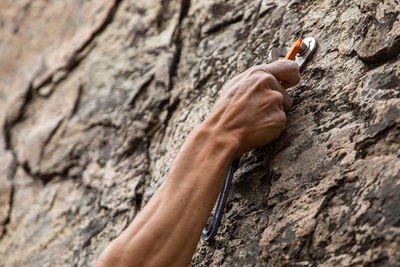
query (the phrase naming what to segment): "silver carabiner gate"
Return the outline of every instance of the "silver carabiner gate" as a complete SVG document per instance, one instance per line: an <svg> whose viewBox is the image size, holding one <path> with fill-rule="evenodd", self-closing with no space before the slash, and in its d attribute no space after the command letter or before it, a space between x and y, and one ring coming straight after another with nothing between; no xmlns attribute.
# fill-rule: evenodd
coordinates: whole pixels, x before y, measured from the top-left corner
<svg viewBox="0 0 400 267"><path fill-rule="evenodd" d="M294 61L299 65L300 71L304 68L306 64L311 58L315 51L317 47L317 43L314 37L306 37L302 42L300 46L300 50L296 56ZM289 51L289 47L284 47L272 48L269 53L268 56L268 63L271 63L280 59L284 58L288 51Z"/></svg>

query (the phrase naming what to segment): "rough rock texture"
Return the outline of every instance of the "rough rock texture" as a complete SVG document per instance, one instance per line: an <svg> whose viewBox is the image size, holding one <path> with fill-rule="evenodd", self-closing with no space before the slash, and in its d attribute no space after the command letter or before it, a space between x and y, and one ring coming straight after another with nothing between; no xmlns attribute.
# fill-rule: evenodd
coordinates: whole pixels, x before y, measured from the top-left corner
<svg viewBox="0 0 400 267"><path fill-rule="evenodd" d="M90 266L109 242L125 228L161 183L185 137L208 114L224 82L250 66L266 62L268 50L275 46L288 45L299 36L314 36L320 43L314 58L304 71L301 84L289 91L295 104L288 116L286 129L277 141L244 155L235 177L225 215L215 241L210 244L200 242L192 262L192 266L373 266L400 265L400 33L400 2L396 0L329 0L313 1L283 0L233 1L147 0L57 1L1 0L0 8L0 266Z"/></svg>

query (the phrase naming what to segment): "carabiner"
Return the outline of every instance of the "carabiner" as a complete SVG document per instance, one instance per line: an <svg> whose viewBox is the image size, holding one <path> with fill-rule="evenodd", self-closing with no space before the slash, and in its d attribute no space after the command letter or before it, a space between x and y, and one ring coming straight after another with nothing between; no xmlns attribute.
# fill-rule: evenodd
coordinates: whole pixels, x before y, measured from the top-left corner
<svg viewBox="0 0 400 267"><path fill-rule="evenodd" d="M224 185L222 190L219 196L215 210L214 215L211 222L209 226L205 226L201 235L201 239L208 242L215 236L219 227L222 217L224 210L225 205L229 192L232 180L234 173L238 168L240 159L236 157L233 161L228 171L226 176Z"/></svg>
<svg viewBox="0 0 400 267"><path fill-rule="evenodd" d="M308 37L303 40L302 41L299 51L294 60L299 66L300 70L301 70L305 67L306 63L310 60L315 51L317 47L317 43L314 37ZM270 51L268 55L268 62L271 63L285 57L287 54L290 48L285 46L286 47L282 47L272 48Z"/></svg>

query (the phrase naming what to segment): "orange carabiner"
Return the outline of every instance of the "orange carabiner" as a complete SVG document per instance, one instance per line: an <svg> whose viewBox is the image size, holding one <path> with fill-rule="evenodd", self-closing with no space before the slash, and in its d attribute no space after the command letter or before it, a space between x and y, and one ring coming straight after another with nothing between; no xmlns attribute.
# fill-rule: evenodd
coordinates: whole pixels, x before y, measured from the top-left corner
<svg viewBox="0 0 400 267"><path fill-rule="evenodd" d="M285 57L286 60L294 60L296 56L300 49L302 43L302 39L300 37L291 47Z"/></svg>

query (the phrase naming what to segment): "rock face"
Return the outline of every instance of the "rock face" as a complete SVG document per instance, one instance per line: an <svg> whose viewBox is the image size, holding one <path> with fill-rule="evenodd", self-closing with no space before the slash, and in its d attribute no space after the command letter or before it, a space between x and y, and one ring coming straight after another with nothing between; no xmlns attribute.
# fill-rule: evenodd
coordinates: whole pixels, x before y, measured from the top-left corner
<svg viewBox="0 0 400 267"><path fill-rule="evenodd" d="M0 5L0 248L0 266L91 266L101 252L130 222L161 183L186 136L208 113L225 81L253 65L265 63L270 48L289 44L299 37L313 36L319 43L318 51L304 71L301 84L289 91L295 104L288 114L286 129L277 141L244 155L235 176L222 224L213 243L200 242L192 261L192 266L373 266L400 265L400 29L400 4L399 0L311 1L284 0L234 1L147 0L55 1L3 0Z"/></svg>

